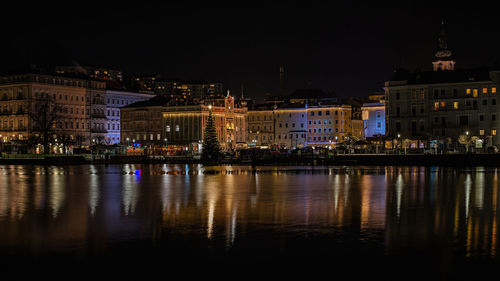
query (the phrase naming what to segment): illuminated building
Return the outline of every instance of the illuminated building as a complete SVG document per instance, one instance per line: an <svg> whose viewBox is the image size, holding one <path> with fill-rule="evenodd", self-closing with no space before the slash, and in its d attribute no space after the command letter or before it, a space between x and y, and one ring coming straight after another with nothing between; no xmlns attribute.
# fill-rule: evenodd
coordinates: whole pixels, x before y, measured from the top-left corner
<svg viewBox="0 0 500 281"><path fill-rule="evenodd" d="M154 97L154 95L121 90L113 90L107 89L105 98L107 106L106 109L106 115L107 119L106 124L106 130L107 132L105 140L107 144L115 144L121 142L120 135L120 108L139 101L147 100Z"/></svg>
<svg viewBox="0 0 500 281"><path fill-rule="evenodd" d="M96 79L105 80L114 80L118 82L123 82L123 73L119 70L96 66L81 66L56 66L55 72L58 74L80 74L88 76Z"/></svg>
<svg viewBox="0 0 500 281"><path fill-rule="evenodd" d="M135 145L143 146L164 145L165 132L163 129L162 112L169 99L162 96L158 96L151 99L137 102L120 108L120 116L121 128L120 132L121 136L121 143L126 144L130 146Z"/></svg>
<svg viewBox="0 0 500 281"><path fill-rule="evenodd" d="M75 146L84 146L92 144L92 140L96 140L106 132L104 126L106 118L104 114L105 104L103 100L106 86L104 82L93 79L58 75L28 74L20 74L18 75L8 75L0 77L0 106L1 110L0 121L0 137L3 143L15 141L21 146L30 149L27 141L35 137L40 137L39 132L35 132L32 117L40 108L42 99L49 99L60 108L50 134L52 139L60 144L64 139L65 143L65 149ZM56 148L54 144L54 152L63 153L62 148Z"/></svg>
<svg viewBox="0 0 500 281"><path fill-rule="evenodd" d="M181 103L174 99L170 99L164 96L158 96L147 101L138 102L121 108L121 143L138 143L142 145L175 147L190 151L197 151L201 148L205 126L210 110L212 112L220 145L223 150L231 150L246 147L247 137L247 111L246 107L236 104L233 97L229 95L220 99L209 99L202 102L189 101Z"/></svg>
<svg viewBox="0 0 500 281"><path fill-rule="evenodd" d="M332 144L344 141L347 137L351 136L352 131L351 126L352 110L350 105L334 105L330 106L325 106L311 107L307 109L308 115L307 119L308 127L307 143L311 146L328 146Z"/></svg>
<svg viewBox="0 0 500 281"><path fill-rule="evenodd" d="M364 103L362 107L362 118L363 122L364 136L367 138L378 136L386 136L385 104L386 103L380 102L376 102L374 103Z"/></svg>
<svg viewBox="0 0 500 281"><path fill-rule="evenodd" d="M179 79L169 79L161 78L159 74L155 76L150 76L136 77L135 80L143 85L146 90L154 92L155 95L160 95L173 98L187 99L190 98L202 99L213 98L224 98L224 87L222 83L216 82L202 82L204 81L195 82L183 81Z"/></svg>
<svg viewBox="0 0 500 281"><path fill-rule="evenodd" d="M307 106L303 104L283 104L272 106L267 104L254 107L248 114L249 134L248 145L263 146L276 146L282 148L292 148L308 146L322 146L327 147L340 142L344 141L346 137L351 135L351 106L345 105Z"/></svg>
<svg viewBox="0 0 500 281"><path fill-rule="evenodd" d="M247 108L236 104L234 98L228 94L225 98L204 100L203 104L166 106L163 112L164 127L166 134L165 136L169 144L189 146L188 149L193 149L200 148L203 139L205 126L208 118L209 113L211 110L216 129L219 143L223 150L232 150L246 147L247 137Z"/></svg>
<svg viewBox="0 0 500 281"><path fill-rule="evenodd" d="M449 60L450 64L445 64L446 60L441 60L441 66L447 71L437 71L435 62L433 62L433 71L410 73L406 71L395 72L391 80L385 83L387 130L388 135L393 137L399 135L404 138L428 140L439 139L443 140L449 138L455 141L461 136L475 136L484 140L490 145L495 144L500 144L500 139L496 138L496 133L500 128L499 118L500 106L497 102L497 90L500 80L500 71L486 68L476 69L466 69L454 70L454 61ZM440 51L445 45L446 41L440 37L439 44ZM451 56L451 52L445 52L446 54Z"/></svg>

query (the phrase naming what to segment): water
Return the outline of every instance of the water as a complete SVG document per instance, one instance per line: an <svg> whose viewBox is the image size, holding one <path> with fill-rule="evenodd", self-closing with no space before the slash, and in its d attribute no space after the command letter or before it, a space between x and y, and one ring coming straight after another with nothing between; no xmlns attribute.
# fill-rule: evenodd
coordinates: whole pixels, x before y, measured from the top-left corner
<svg viewBox="0 0 500 281"><path fill-rule="evenodd" d="M474 280L489 273L497 274L500 270L498 255L498 178L500 170L492 168L460 169L431 167L258 167L257 171L242 166L217 167L216 173L208 174L199 165L160 165L16 166L0 166L0 276L27 277L49 277L53 279L105 279L129 278L149 280L154 276L209 279L272 278L295 278L316 279L344 277L349 279L374 278L416 280Z"/></svg>

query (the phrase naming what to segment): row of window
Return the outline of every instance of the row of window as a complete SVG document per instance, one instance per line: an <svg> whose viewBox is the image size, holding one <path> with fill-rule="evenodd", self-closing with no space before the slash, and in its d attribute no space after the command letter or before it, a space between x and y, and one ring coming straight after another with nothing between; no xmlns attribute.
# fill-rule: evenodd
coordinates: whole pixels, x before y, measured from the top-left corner
<svg viewBox="0 0 500 281"><path fill-rule="evenodd" d="M482 88L466 88L464 92L466 96L470 96L471 95L474 97L478 97L478 93L480 92L483 94L495 94L496 92L496 87L490 87L492 88L484 87ZM422 89L415 91L414 89L411 93L411 99L424 99L425 97L425 93L423 89ZM433 97L436 98L440 98L445 97L447 93L446 89L434 89L433 92ZM459 91L456 87L452 91L453 97L458 97ZM395 97L397 101L401 98L401 94L397 91Z"/></svg>
<svg viewBox="0 0 500 281"><path fill-rule="evenodd" d="M321 116L323 115L323 111L319 110L317 111L310 111L310 116L316 116L314 115ZM251 118L251 121L260 121L260 116L249 116L249 121ZM272 116L263 116L263 121L272 121ZM344 116L343 111L335 110L334 113L335 116L338 116L340 111L340 116ZM330 110L325 110L324 112L326 116L329 116L330 114ZM290 118L292 118L292 114L290 112L289 117ZM301 114L301 117L304 118L304 114ZM277 114L278 119L280 115L281 114Z"/></svg>
<svg viewBox="0 0 500 281"><path fill-rule="evenodd" d="M317 128L311 129L310 127L309 132L310 133L332 133L332 128L321 128L315 129ZM339 132L339 128L335 128L334 130L336 134L337 133ZM340 128L340 133L343 133L343 128Z"/></svg>

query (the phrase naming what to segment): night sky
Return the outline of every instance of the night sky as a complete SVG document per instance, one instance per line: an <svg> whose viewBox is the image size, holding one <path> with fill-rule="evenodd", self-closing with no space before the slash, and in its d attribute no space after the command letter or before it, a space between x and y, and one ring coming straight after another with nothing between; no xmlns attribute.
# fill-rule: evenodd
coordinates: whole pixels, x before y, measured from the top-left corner
<svg viewBox="0 0 500 281"><path fill-rule="evenodd" d="M478 67L500 61L498 13L488 2L474 1L464 5L453 2L426 3L422 1L400 1L395 3L347 1L323 6L316 4L260 4L230 7L213 4L209 6L164 4L160 5L134 3L130 6L125 0L121 5L86 5L18 4L2 9L0 20L2 30L0 70L4 72L28 64L51 65L100 65L128 72L150 74L159 73L166 77L193 80L221 81L234 93L239 93L243 83L246 95L260 99L279 90L279 65L285 66L286 90L313 88L337 92L340 97L363 96L382 90L383 84L397 68L429 70L437 44L441 18L445 18L449 43L459 68Z"/></svg>

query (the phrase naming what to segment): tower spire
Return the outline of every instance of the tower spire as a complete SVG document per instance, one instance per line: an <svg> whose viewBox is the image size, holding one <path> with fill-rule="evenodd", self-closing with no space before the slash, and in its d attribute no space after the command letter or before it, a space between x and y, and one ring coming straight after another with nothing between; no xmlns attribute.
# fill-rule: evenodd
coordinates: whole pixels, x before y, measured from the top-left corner
<svg viewBox="0 0 500 281"><path fill-rule="evenodd" d="M452 57L452 51L448 48L446 32L445 31L445 22L443 17L441 23L441 31L438 37L438 49L434 55L435 59L432 63L434 71L443 70L454 70L455 62Z"/></svg>

